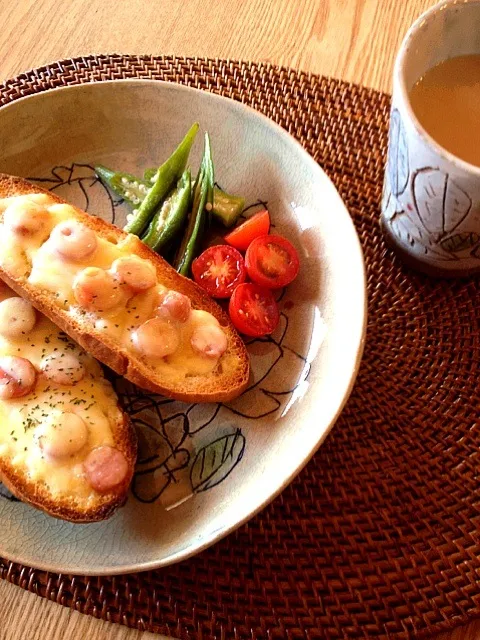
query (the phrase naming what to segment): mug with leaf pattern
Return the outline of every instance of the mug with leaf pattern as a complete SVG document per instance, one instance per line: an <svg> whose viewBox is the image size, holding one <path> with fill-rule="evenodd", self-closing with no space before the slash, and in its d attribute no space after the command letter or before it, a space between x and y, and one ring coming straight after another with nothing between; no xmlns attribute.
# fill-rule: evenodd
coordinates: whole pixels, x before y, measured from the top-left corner
<svg viewBox="0 0 480 640"><path fill-rule="evenodd" d="M413 86L426 71L444 60L461 55L480 54L480 39L478 35L480 20L480 0L459 3L454 0L447 0L430 9L413 24L403 41L395 66L388 154L381 209L381 222L386 239L410 265L428 273L441 276L464 275L480 271L480 168L458 158L440 146L420 125L411 107L409 93ZM453 120L452 127L459 126Z"/></svg>

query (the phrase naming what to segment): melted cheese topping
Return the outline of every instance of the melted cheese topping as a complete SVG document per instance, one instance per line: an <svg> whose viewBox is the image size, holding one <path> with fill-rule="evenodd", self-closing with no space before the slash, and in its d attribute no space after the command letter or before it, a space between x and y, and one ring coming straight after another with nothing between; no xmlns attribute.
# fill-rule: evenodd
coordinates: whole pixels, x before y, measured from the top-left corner
<svg viewBox="0 0 480 640"><path fill-rule="evenodd" d="M118 243L97 236L98 245L94 253L83 261L77 262L69 261L59 255L52 245L52 239L19 237L4 225L0 223L0 235L2 242L0 249L0 262L6 270L17 276L26 278L29 283L43 290L47 290L55 295L57 305L69 313L72 317L111 339L119 346L148 361L148 365L162 375L164 379L177 380L187 377L207 374L214 370L218 363L218 358L200 354L192 349L190 341L193 332L198 326L210 324L220 326L216 318L210 313L200 310L193 310L188 321L177 324L180 335L180 346L174 354L161 358L144 357L135 349L132 339L133 334L139 326L154 316L158 293L167 291L160 283L147 291L133 296L109 311L87 311L78 304L74 298L72 288L75 277L87 267L97 267L108 270L116 259L133 255L139 241L135 236L129 235ZM60 222L76 219L76 211L69 204L54 204L46 193L0 199L0 212L4 211L14 200L33 201L46 206L51 216L49 233Z"/></svg>
<svg viewBox="0 0 480 640"><path fill-rule="evenodd" d="M76 355L86 370L85 378L71 386L61 386L39 374L35 388L30 394L16 399L0 400L0 457L8 459L15 468L24 469L29 479L34 482L43 484L53 496L65 496L77 498L87 505L98 499L98 494L92 489L83 472L82 462L91 449L98 446L115 444L111 425L121 420L121 413L117 405L117 398L111 386L105 379L100 365L48 319L37 312L37 321L31 333L17 340L7 339L0 335L0 356L18 356L28 359L39 372L41 359L53 353L62 359L62 354ZM53 459L45 457L39 442L45 425L54 422L56 417L66 412L74 413L84 420L89 431L86 445L74 455L65 459ZM0 284L0 301L15 295L5 286Z"/></svg>

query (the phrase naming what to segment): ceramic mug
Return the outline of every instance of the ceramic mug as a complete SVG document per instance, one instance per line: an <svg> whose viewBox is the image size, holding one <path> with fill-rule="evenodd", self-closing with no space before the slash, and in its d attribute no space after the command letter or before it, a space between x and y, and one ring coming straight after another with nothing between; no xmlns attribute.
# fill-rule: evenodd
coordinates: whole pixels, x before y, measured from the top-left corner
<svg viewBox="0 0 480 640"><path fill-rule="evenodd" d="M464 275L480 271L480 168L462 160L441 147L421 126L410 106L409 93L413 86L427 70L444 60L461 55L480 54L480 0L461 2L447 0L435 6L422 15L411 27L402 44L395 63L388 155L381 209L381 222L386 240L397 250L408 264L430 274L444 276Z"/></svg>

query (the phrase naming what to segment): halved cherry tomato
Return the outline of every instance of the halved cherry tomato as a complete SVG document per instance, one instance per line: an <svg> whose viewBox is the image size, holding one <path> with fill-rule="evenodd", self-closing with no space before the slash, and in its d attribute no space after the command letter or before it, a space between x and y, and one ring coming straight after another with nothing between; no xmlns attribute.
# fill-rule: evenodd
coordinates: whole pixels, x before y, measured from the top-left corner
<svg viewBox="0 0 480 640"><path fill-rule="evenodd" d="M294 246L286 239L280 236L274 235L265 235L254 240L247 249L245 261L248 274L251 280L262 286L272 289L284 287L293 281L297 275L299 270L299 260L297 252Z"/></svg>
<svg viewBox="0 0 480 640"><path fill-rule="evenodd" d="M269 213L266 209L257 213L248 219L243 223L225 236L225 241L232 246L241 251L246 251L251 242L258 237L269 233L270 225L270 218Z"/></svg>
<svg viewBox="0 0 480 640"><path fill-rule="evenodd" d="M279 309L271 291L254 283L246 283L238 286L232 295L229 305L229 313L232 321L237 330L247 336L258 337L270 334L274 331L278 324L279 320Z"/></svg>
<svg viewBox="0 0 480 640"><path fill-rule="evenodd" d="M241 254L233 247L226 245L216 245L206 249L200 256L193 261L192 270L195 282L205 289L210 296L217 298L227 298L231 296L236 287L245 281L246 277L246 273L244 260Z"/></svg>

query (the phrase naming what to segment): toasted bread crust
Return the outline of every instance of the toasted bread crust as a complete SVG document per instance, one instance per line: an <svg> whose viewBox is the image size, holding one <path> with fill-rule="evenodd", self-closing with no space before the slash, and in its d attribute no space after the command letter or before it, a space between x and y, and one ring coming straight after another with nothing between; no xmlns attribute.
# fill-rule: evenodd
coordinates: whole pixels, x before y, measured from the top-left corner
<svg viewBox="0 0 480 640"><path fill-rule="evenodd" d="M67 312L57 306L53 294L30 284L24 278L17 279L0 267L0 277L15 291L30 302L92 355L116 372L144 389L172 398L187 402L214 402L231 400L241 394L249 384L249 358L244 344L225 313L203 290L190 280L180 275L162 258L139 240L132 247L132 253L151 261L156 268L159 282L188 296L191 300L193 308L209 311L220 323L228 339L228 349L224 357L233 355L236 366L225 371L220 358L219 365L211 374L186 378L178 385L164 379L132 353L120 348L114 340L82 325ZM47 193L56 203L66 203L63 199L50 192L19 177L0 174L0 198L37 193ZM94 217L74 206L78 219L105 239L120 241L126 237L126 233L102 219Z"/></svg>
<svg viewBox="0 0 480 640"><path fill-rule="evenodd" d="M127 492L133 476L137 450L137 442L135 432L129 418L125 413L121 412L118 422L112 426L114 437L114 444L127 458L129 472L124 482L112 492L103 495L99 494L95 502L88 508L76 503L72 498L59 499L52 496L44 486L27 478L22 469L16 468L6 460L0 458L0 481L20 500L54 517L76 523L89 523L104 520L111 516L115 510L123 505L127 498Z"/></svg>

